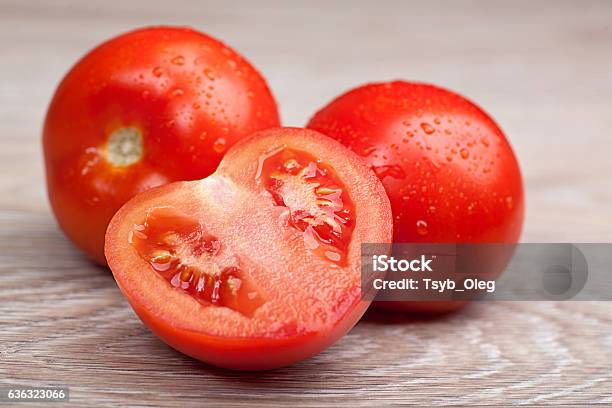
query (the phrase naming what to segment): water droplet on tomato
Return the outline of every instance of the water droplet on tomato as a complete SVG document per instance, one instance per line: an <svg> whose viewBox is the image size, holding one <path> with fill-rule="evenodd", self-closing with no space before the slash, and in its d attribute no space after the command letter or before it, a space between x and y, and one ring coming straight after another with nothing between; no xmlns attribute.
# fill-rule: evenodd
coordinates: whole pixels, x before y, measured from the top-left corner
<svg viewBox="0 0 612 408"><path fill-rule="evenodd" d="M418 235L424 236L428 234L428 225L426 221L424 220L418 220L416 223L416 231Z"/></svg>
<svg viewBox="0 0 612 408"><path fill-rule="evenodd" d="M366 146L362 151L362 155L364 156L368 156L375 152L377 150L376 146L370 145L371 146Z"/></svg>
<svg viewBox="0 0 612 408"><path fill-rule="evenodd" d="M380 179L382 179L386 177L390 177L398 179L405 179L405 174L401 166L397 165L384 165L382 166L372 166L373 170Z"/></svg>
<svg viewBox="0 0 612 408"><path fill-rule="evenodd" d="M216 78L214 72L209 68L205 68L203 71L204 74L209 80L214 81Z"/></svg>
<svg viewBox="0 0 612 408"><path fill-rule="evenodd" d="M162 76L164 71L163 68L159 67L155 67L152 72L154 76L158 78Z"/></svg>
<svg viewBox="0 0 612 408"><path fill-rule="evenodd" d="M227 147L227 142L225 138L220 137L215 140L213 144L213 150L218 153L221 153L225 151Z"/></svg>
<svg viewBox="0 0 612 408"><path fill-rule="evenodd" d="M170 97L178 97L183 95L184 93L184 91L180 88L174 88L170 93Z"/></svg>
<svg viewBox="0 0 612 408"><path fill-rule="evenodd" d="M177 55L179 56L176 56L171 59L171 63L175 65L179 66L183 65L185 60L183 56L181 55Z"/></svg>
<svg viewBox="0 0 612 408"><path fill-rule="evenodd" d="M429 135L435 132L435 128L428 123L426 122L424 122L420 125L424 132Z"/></svg>

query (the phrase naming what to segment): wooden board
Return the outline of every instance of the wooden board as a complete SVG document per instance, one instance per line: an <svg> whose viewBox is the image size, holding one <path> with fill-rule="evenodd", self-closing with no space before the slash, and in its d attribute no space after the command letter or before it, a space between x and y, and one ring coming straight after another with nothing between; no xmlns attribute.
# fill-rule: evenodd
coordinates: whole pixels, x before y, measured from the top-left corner
<svg viewBox="0 0 612 408"><path fill-rule="evenodd" d="M143 406L183 406L220 405L364 406L373 404L456 405L520 404L612 405L612 305L605 302L505 302L476 304L456 314L433 319L370 312L349 334L323 354L295 366L266 373L229 372L201 364L165 346L141 324L119 292L110 273L83 260L57 228L46 199L39 134L46 107L59 80L73 62L95 44L119 32L139 26L162 23L190 25L221 38L248 56L268 78L280 104L285 124L303 125L311 114L339 92L366 81L405 78L433 82L457 90L482 104L500 122L520 157L527 189L527 215L523 241L606 242L612 240L612 74L612 1L483 2L478 1L392 2L173 2L117 1L97 2L0 0L0 293L0 385L69 385L72 405Z"/></svg>

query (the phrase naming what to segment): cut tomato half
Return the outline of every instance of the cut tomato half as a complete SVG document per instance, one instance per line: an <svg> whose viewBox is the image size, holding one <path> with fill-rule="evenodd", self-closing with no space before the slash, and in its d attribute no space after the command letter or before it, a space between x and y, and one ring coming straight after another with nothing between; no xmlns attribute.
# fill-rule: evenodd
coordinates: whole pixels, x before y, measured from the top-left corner
<svg viewBox="0 0 612 408"><path fill-rule="evenodd" d="M230 149L214 174L200 181L177 182L141 193L122 207L112 220L106 235L105 254L118 285L138 315L151 330L172 347L205 362L232 369L269 369L294 363L319 353L337 340L355 325L370 303L361 299L360 244L364 242L390 242L392 238L392 219L389 201L379 180L360 158L337 142L315 131L293 128L280 128L260 132Z"/></svg>

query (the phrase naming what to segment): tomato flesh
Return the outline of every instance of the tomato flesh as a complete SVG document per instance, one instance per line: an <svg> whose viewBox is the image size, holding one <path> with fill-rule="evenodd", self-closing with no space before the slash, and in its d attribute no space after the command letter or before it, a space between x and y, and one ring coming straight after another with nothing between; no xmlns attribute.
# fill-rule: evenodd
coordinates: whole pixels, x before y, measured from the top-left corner
<svg viewBox="0 0 612 408"><path fill-rule="evenodd" d="M348 196L345 188L329 166L305 152L288 149L264 156L261 160L261 172L258 176L266 190L271 194L276 205L289 208L288 223L303 232L304 242L308 249L340 266L346 263L346 250L354 225L354 205Z"/></svg>
<svg viewBox="0 0 612 408"><path fill-rule="evenodd" d="M235 262L231 255L227 256L220 240L206 232L205 227L195 218L170 207L150 208L143 223L134 225L127 241L135 247L141 257L149 262L151 268L165 278L172 287L181 289L204 304L228 307L250 317L264 301L262 296Z"/></svg>

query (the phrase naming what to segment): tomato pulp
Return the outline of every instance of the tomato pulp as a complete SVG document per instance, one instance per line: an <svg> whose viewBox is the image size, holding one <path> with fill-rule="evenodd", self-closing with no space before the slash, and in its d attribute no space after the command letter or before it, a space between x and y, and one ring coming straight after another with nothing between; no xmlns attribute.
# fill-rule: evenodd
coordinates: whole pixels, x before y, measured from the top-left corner
<svg viewBox="0 0 612 408"><path fill-rule="evenodd" d="M389 242L392 237L391 207L382 185L376 176L360 158L340 144L314 131L292 128L279 128L260 132L230 149L214 174L200 181L176 182L141 193L124 205L112 219L106 237L105 254L118 285L144 323L165 342L188 355L219 366L237 369L269 369L293 363L321 352L353 327L370 303L361 299L360 244L364 242Z"/></svg>
<svg viewBox="0 0 612 408"><path fill-rule="evenodd" d="M499 127L482 109L456 93L426 84L397 81L360 86L340 96L316 113L307 126L339 141L364 158L381 180L390 199L394 218L394 242L420 243L483 242L516 242L520 235L524 213L524 200L521 174L518 163L510 145ZM463 302L379 302L380 306L401 310L433 312L451 310L461 306ZM484 266L482 274L494 275L500 272L498 266L489 271Z"/></svg>
<svg viewBox="0 0 612 408"><path fill-rule="evenodd" d="M47 112L43 140L49 198L59 224L71 240L92 259L105 264L103 251L104 235L109 221L118 208L134 195L149 188L177 180L191 180L206 177L215 170L226 150L239 140L255 131L280 125L275 101L264 79L247 60L218 40L188 28L155 27L133 31L107 41L83 57L69 72L58 87Z"/></svg>

